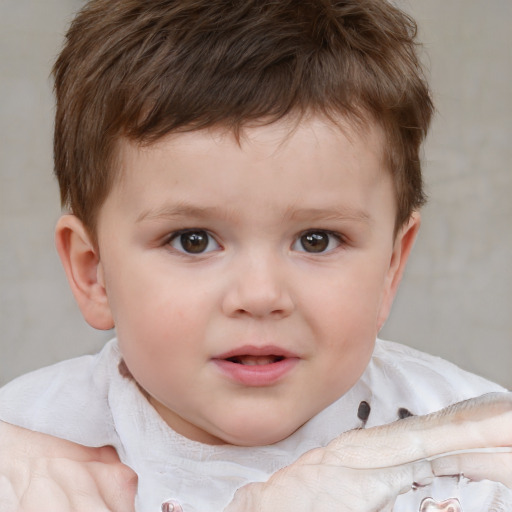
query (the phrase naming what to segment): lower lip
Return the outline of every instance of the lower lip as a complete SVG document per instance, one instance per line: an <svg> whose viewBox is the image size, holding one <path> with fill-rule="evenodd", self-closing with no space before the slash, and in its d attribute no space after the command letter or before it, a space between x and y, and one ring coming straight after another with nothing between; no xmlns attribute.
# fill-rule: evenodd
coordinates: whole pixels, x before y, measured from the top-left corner
<svg viewBox="0 0 512 512"><path fill-rule="evenodd" d="M296 365L300 360L297 358L286 358L282 360L274 363L259 365L245 365L222 359L213 359L214 362L223 373L231 379L245 386L258 387L269 386L276 383L289 373Z"/></svg>

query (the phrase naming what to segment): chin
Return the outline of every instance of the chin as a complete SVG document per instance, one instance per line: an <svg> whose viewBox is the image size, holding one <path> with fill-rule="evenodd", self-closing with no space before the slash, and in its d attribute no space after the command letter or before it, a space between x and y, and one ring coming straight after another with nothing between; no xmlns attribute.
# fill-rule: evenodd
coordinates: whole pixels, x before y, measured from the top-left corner
<svg viewBox="0 0 512 512"><path fill-rule="evenodd" d="M244 425L242 429L238 429L232 434L226 434L222 437L225 442L232 445L250 447L271 445L279 442L285 439L295 432L295 431L303 425L299 425L294 427L283 428L283 425L268 425L260 424L256 426L250 425Z"/></svg>

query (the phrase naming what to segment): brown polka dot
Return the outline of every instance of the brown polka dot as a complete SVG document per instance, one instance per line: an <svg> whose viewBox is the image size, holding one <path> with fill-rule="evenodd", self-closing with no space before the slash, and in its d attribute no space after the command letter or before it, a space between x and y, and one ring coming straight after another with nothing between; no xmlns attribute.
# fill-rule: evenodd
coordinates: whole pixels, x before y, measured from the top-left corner
<svg viewBox="0 0 512 512"><path fill-rule="evenodd" d="M364 422L365 424L371 412L371 408L368 402L364 401L362 401L359 405L357 413L358 418Z"/></svg>
<svg viewBox="0 0 512 512"><path fill-rule="evenodd" d="M125 359L121 359L118 366L118 370L121 376L125 378L132 379L133 379L132 375L127 366L124 360Z"/></svg>
<svg viewBox="0 0 512 512"><path fill-rule="evenodd" d="M414 416L414 414L410 412L407 408L399 408L398 411L398 418L400 419L404 419L411 416Z"/></svg>

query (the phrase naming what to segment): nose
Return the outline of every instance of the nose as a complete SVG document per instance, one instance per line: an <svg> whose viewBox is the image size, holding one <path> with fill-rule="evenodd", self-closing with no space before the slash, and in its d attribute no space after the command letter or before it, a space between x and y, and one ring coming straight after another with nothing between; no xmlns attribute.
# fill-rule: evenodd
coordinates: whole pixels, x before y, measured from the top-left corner
<svg viewBox="0 0 512 512"><path fill-rule="evenodd" d="M278 258L259 253L250 256L242 257L237 261L232 263L228 285L223 301L223 310L226 315L232 317L244 316L258 318L272 317L281 318L289 316L294 308L289 278Z"/></svg>

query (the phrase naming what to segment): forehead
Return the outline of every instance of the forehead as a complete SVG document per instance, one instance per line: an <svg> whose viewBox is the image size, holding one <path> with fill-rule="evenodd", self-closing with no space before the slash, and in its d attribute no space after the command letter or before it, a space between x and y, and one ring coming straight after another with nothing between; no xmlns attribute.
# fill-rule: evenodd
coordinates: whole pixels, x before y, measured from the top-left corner
<svg viewBox="0 0 512 512"><path fill-rule="evenodd" d="M293 160L298 146L309 152L316 151L322 152L329 143L349 145L357 149L357 158L363 161L369 158L377 158L384 164L385 133L379 124L367 118L355 119L339 116L329 119L322 115L307 114L302 116L290 115L277 121L269 122L265 119L248 122L236 129L220 125L194 130L186 130L170 133L149 144L140 143L123 138L119 140L116 151L118 168L121 174L132 171L132 162L155 157L164 153L169 154L169 149L173 147L176 156L189 150L213 153L216 149L229 147L230 151L224 155L228 160L234 152L245 153L249 158L258 159L284 156Z"/></svg>
<svg viewBox="0 0 512 512"><path fill-rule="evenodd" d="M327 201L330 195L338 194L340 189L352 187L355 180L360 189L372 189L390 179L384 163L384 132L376 123L352 123L343 117L334 122L321 117L311 116L303 119L289 118L268 124L262 123L247 125L237 134L224 127L215 127L187 132L170 134L149 145L141 145L125 140L120 141L118 155L119 177L110 195L116 196L118 201L129 201L132 206L146 201L146 208L153 208L182 193L181 201L214 202L215 194L222 195L222 200L236 203L241 195L263 205L266 197L275 201L282 197L282 203L300 201L306 193L310 198L317 195L317 202ZM273 188L282 190L281 196L273 194Z"/></svg>

